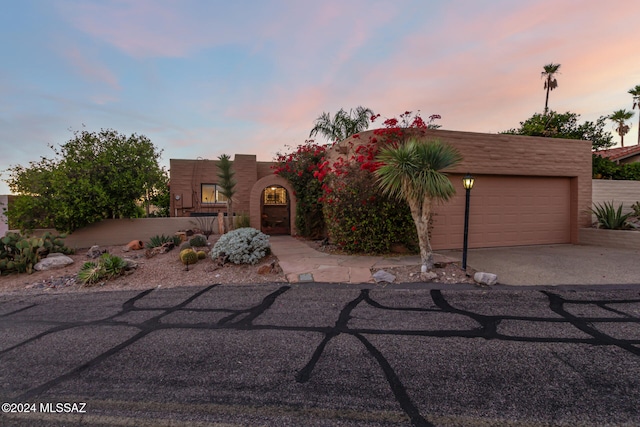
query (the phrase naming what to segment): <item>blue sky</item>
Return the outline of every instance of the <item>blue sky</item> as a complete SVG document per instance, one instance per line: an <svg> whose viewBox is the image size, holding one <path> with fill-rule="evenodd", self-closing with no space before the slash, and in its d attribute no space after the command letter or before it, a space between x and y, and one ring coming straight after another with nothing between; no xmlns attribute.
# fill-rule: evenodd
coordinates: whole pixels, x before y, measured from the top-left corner
<svg viewBox="0 0 640 427"><path fill-rule="evenodd" d="M551 109L581 113L581 120L594 120L619 108L631 109L632 99L626 91L640 83L640 38L637 28L640 4L637 0L552 0L548 1L488 0L361 0L288 1L256 0L220 1L210 0L4 0L0 17L1 54L0 79L0 169L54 155L48 144L59 145L72 138L72 130L112 128L124 134L136 133L148 136L163 152L163 164L167 166L170 158L215 158L221 154L257 154L259 160L270 161L276 152L305 141L317 115L363 105L388 118L408 110L441 115L443 129L494 133L518 126L519 122L544 109L544 94L540 73L545 63L562 63L557 89L550 94ZM635 144L638 130L637 111L624 145ZM5 181L1 181L0 195L10 192Z"/></svg>

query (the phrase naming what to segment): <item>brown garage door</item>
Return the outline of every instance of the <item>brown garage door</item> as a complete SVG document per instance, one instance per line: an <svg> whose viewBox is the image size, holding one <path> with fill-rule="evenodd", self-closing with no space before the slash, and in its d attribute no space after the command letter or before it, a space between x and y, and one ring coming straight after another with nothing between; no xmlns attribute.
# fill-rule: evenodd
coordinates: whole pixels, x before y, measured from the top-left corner
<svg viewBox="0 0 640 427"><path fill-rule="evenodd" d="M488 247L545 244L570 243L570 179L555 177L483 176L477 176L474 187L471 191L469 231L469 247ZM448 249L463 248L463 236L465 200L465 191L461 183L462 175L449 175L456 188L457 194L450 202L437 206L431 243L434 249Z"/></svg>

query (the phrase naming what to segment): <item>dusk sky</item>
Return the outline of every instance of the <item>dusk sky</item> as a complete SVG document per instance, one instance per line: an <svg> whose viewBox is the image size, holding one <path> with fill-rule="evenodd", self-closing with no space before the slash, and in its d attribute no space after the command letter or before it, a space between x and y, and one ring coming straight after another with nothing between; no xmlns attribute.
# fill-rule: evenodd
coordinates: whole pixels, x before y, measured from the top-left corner
<svg viewBox="0 0 640 427"><path fill-rule="evenodd" d="M319 114L363 105L386 117L394 117L405 111L421 111L423 117L440 113L442 129L494 133L513 128L536 112L543 112L545 92L540 74L545 63L561 63L558 86L550 95L550 108L559 112L571 111L581 115L581 121L592 120L621 108L632 109L632 97L626 92L640 82L640 0L551 0L547 1L489 0L436 1L432 0L322 0L238 0L234 1L194 0L2 0L0 27L2 65L0 69L0 169L54 155L48 144L59 145L71 139L73 130L111 128L124 134L144 134L163 151L163 164L168 168L169 158L215 158L222 154L256 154L261 161L271 161L277 151L303 143ZM625 145L636 144L638 128L638 109L625 140ZM0 195L10 192L5 182L0 182Z"/></svg>

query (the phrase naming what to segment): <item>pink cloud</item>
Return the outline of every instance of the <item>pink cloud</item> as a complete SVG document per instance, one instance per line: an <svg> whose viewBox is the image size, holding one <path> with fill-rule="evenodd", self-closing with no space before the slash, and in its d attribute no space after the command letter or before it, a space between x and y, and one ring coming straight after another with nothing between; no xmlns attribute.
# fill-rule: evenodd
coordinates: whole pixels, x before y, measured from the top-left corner
<svg viewBox="0 0 640 427"><path fill-rule="evenodd" d="M111 70L94 59L89 59L76 47L72 47L64 52L64 56L68 59L75 70L86 79L90 81L106 84L112 89L117 90L121 89L120 85L116 76Z"/></svg>

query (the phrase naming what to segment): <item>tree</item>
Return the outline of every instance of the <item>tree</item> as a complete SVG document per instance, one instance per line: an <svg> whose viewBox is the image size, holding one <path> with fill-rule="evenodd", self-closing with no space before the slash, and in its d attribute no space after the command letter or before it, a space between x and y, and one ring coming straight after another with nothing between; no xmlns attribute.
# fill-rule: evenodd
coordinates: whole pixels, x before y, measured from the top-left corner
<svg viewBox="0 0 640 427"><path fill-rule="evenodd" d="M232 163L229 155L223 154L218 157L218 167L219 171L217 175L219 180L218 184L223 190L219 192L226 198L227 208L227 214L229 221L229 230L233 229L232 211L233 197L236 192L235 188L236 182L234 178L235 173L232 169Z"/></svg>
<svg viewBox="0 0 640 427"><path fill-rule="evenodd" d="M628 111L625 109L622 109L614 111L609 117L607 118L617 124L616 131L620 135L621 139L621 146L624 147L624 137L629 131L630 127L626 123L626 121L632 118L635 112L631 111Z"/></svg>
<svg viewBox="0 0 640 427"><path fill-rule="evenodd" d="M607 116L601 116L596 122L586 121L580 125L578 122L580 115L571 112L561 113L557 113L554 111L550 111L546 114L535 113L532 117L520 123L520 127L516 129L511 129L502 133L508 134L573 139L588 140L592 142L592 149L597 150L609 148L614 144L612 134L605 130Z"/></svg>
<svg viewBox="0 0 640 427"><path fill-rule="evenodd" d="M636 85L636 86L627 92L633 96L633 105L632 110L633 110L637 107L639 111L638 119L638 145L640 145L640 85Z"/></svg>
<svg viewBox="0 0 640 427"><path fill-rule="evenodd" d="M50 146L56 156L51 159L43 157L37 162L30 162L29 167L17 166L10 167L7 182L12 192L18 194L12 207L7 214L14 224L23 229L54 227L60 232L69 232L106 218L125 218L139 216L141 200L145 202L166 182L166 173L159 165L160 153L146 136L133 134L128 137L108 128L97 133L85 131L75 132L73 138L57 148Z"/></svg>
<svg viewBox="0 0 640 427"><path fill-rule="evenodd" d="M383 165L375 172L378 178L378 182L384 194L395 197L408 203L418 236L422 264L421 271L425 272L433 267L433 256L429 236L428 228L432 213L433 202L449 200L455 193L455 188L446 175L442 170L454 166L462 160L460 153L454 148L437 140L423 141L411 138L405 144L389 145L381 149L378 159Z"/></svg>
<svg viewBox="0 0 640 427"><path fill-rule="evenodd" d="M348 114L344 109L340 109L333 117L328 113L324 112L316 119L315 124L309 135L311 137L320 134L332 142L340 141L352 135L367 129L369 125L370 119L374 114L371 109L359 106L354 110L350 110Z"/></svg>
<svg viewBox="0 0 640 427"><path fill-rule="evenodd" d="M545 91L546 89L546 97L545 101L544 114L547 114L548 110L548 106L549 92L553 90L558 87L557 79L555 78L555 74L558 73L561 64L550 63L544 66L544 70L541 74L541 77L545 79L544 86Z"/></svg>

